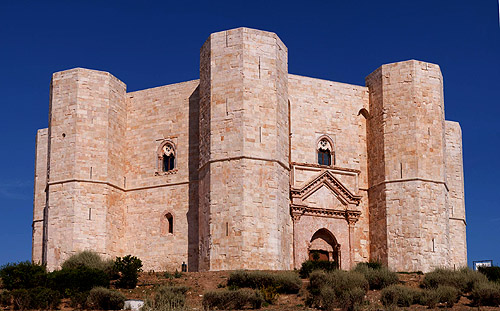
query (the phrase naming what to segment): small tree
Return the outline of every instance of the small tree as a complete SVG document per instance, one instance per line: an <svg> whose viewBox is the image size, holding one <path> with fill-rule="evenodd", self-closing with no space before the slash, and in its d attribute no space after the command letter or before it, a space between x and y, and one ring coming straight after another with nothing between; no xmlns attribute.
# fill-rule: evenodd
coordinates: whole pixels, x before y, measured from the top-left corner
<svg viewBox="0 0 500 311"><path fill-rule="evenodd" d="M132 255L128 255L124 257L117 257L114 264L116 271L120 272L120 277L116 284L118 287L123 288L131 289L136 287L138 280L138 274L142 269L142 261L138 258Z"/></svg>

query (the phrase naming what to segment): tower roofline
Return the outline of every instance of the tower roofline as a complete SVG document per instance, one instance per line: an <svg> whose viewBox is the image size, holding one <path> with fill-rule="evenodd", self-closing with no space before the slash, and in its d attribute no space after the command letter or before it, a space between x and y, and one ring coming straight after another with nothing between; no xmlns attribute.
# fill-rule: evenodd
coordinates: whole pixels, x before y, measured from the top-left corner
<svg viewBox="0 0 500 311"><path fill-rule="evenodd" d="M383 64L377 68L368 75L366 76L365 81L369 79L369 77L370 77L380 70L387 67L401 65L407 63L415 63L413 64L420 63L424 63L432 66L436 66L440 71L440 66L437 64L429 62L414 59L410 59L408 60L400 61Z"/></svg>
<svg viewBox="0 0 500 311"><path fill-rule="evenodd" d="M248 27L236 27L238 28L234 28L215 32L211 33L207 38L202 46L214 35L215 35L227 32L237 31L254 33L258 33L265 36L272 37L279 41L281 44L280 46L284 47L287 52L288 49L281 39L276 33Z"/></svg>

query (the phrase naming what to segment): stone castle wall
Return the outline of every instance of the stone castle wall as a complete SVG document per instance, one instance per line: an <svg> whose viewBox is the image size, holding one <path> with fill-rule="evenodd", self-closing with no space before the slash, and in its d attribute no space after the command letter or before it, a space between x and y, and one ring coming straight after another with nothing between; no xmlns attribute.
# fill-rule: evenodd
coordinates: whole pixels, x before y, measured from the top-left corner
<svg viewBox="0 0 500 311"><path fill-rule="evenodd" d="M327 249L333 248L342 269L348 269L360 261L379 260L396 270L427 271L436 266L463 266L466 262L465 217L461 133L458 123L445 121L441 72L437 65L416 61L410 61L384 65L367 77L365 87L288 74L286 45L273 33L244 28L212 33L200 50L200 80L196 80L127 93L125 84L106 72L78 68L56 73L52 78L48 128L37 132L33 235L33 261L47 263L49 269L57 268L70 255L87 248L109 257L132 254L142 258L146 270L174 270L187 263L190 271L238 269L289 269L298 267L323 240ZM175 169L164 172L160 162L164 143L175 147ZM318 165L318 142L327 139L332 150L332 165ZM169 232L168 214L173 220L173 233Z"/></svg>
<svg viewBox="0 0 500 311"><path fill-rule="evenodd" d="M333 141L334 161L334 166L341 169L334 172L336 178L343 182L353 193L364 196L358 208L362 215L368 215L368 201L367 192L368 188L366 138L366 119L359 111L363 109L368 109L368 88L335 82L292 75L289 75L289 86L291 133L291 162L296 163L313 164L317 163L316 146L320 138L326 135ZM355 224L353 242L352 259L349 255L349 227L346 219L335 219L317 218L313 216L303 216L295 222L295 240L301 242L295 253L295 267L299 269L301 264L307 257L307 246L314 232L322 228L327 228L334 234L342 248L341 266L347 270L356 262L368 261L370 257L369 250L369 241L368 218L363 217ZM321 168L294 165L292 185L300 187L320 172ZM311 197L308 203L312 206L342 209L342 205L324 189L324 193L317 193L317 198ZM344 171L343 167L357 172Z"/></svg>
<svg viewBox="0 0 500 311"><path fill-rule="evenodd" d="M275 34L243 28L233 30L212 34L202 48L200 64L200 167L203 177L200 181L200 222L203 226L200 234L201 270L214 270L242 268L257 269L290 269L292 241L291 232L291 221L287 208L289 147L288 134L287 49Z"/></svg>
<svg viewBox="0 0 500 311"><path fill-rule="evenodd" d="M467 262L466 227L465 214L464 185L463 163L462 154L462 133L459 123L450 121L445 121L446 163L446 180L449 190L449 207L450 231L449 235L450 239L450 252L451 264L455 267L465 266Z"/></svg>

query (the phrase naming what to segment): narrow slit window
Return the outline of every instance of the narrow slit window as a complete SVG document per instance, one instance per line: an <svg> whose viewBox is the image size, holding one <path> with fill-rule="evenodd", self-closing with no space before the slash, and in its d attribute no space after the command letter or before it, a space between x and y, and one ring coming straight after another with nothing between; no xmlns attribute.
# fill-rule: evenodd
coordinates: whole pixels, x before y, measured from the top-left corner
<svg viewBox="0 0 500 311"><path fill-rule="evenodd" d="M173 234L173 216L169 213L165 215L167 222L168 232L169 234Z"/></svg>

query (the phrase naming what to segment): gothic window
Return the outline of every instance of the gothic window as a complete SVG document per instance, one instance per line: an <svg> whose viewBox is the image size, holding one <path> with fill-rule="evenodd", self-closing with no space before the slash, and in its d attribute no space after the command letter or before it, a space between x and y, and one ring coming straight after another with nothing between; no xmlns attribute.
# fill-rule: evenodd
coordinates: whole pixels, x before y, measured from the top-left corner
<svg viewBox="0 0 500 311"><path fill-rule="evenodd" d="M160 172L170 172L174 170L175 169L176 161L176 154L174 144L169 141L167 141L162 144L159 150L158 155L158 167Z"/></svg>
<svg viewBox="0 0 500 311"><path fill-rule="evenodd" d="M319 140L317 148L318 162L318 164L322 165L326 165L328 166L332 165L332 154L333 156L332 144L327 138L323 138Z"/></svg>

